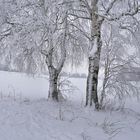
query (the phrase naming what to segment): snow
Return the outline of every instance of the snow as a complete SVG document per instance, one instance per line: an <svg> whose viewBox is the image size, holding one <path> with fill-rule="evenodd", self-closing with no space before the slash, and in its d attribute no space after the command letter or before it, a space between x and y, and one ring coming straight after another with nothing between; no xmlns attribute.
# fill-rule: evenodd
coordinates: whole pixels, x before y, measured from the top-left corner
<svg viewBox="0 0 140 140"><path fill-rule="evenodd" d="M0 75L0 88L1 94L12 97L15 96L15 97L35 99L47 97L48 89L48 82L45 81L49 78L45 77L43 78L40 76L34 76L34 77L31 75L17 73L11 72L2 72L1 70Z"/></svg>
<svg viewBox="0 0 140 140"><path fill-rule="evenodd" d="M127 100L124 108L120 109L113 110L95 111L93 107L89 108L84 108L85 88L86 79L78 79L72 78L70 79L75 86L77 86L77 90L74 90L73 93L67 94L67 100L63 102L59 103L55 103L47 100L48 86L48 80L47 76L38 75L33 77L25 74L4 72L0 72L0 88L1 92L0 105L0 140L106 140L110 139L115 140L139 140L140 136L140 103L133 100Z"/></svg>

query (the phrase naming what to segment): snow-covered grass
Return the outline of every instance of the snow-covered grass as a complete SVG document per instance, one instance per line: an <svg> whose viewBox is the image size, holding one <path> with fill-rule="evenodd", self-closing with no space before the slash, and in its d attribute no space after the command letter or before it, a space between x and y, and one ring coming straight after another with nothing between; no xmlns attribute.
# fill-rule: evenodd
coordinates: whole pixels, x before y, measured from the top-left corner
<svg viewBox="0 0 140 140"><path fill-rule="evenodd" d="M0 89L1 93L0 102L0 140L106 140L110 139L115 140L139 140L140 136L140 103L132 100L127 100L125 107L114 110L114 111L109 109L107 110L96 112L93 107L89 108L84 108L84 99L85 85L86 79L76 79L72 78L70 79L73 84L78 89L66 95L68 97L66 101L60 103L56 103L46 100L47 95L48 91L48 81L46 76L37 76L33 77L25 74L16 73L0 72Z"/></svg>

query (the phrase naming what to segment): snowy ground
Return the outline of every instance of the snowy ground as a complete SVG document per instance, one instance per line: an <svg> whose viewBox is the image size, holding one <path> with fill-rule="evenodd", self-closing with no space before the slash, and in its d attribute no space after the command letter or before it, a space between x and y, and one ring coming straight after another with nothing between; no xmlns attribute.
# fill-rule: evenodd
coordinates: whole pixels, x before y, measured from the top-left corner
<svg viewBox="0 0 140 140"><path fill-rule="evenodd" d="M132 100L128 100L125 106L125 108L117 110L109 110L97 112L92 108L84 108L83 102L84 98L85 84L85 79L71 79L72 83L79 89L68 95L69 99L65 102L61 103L54 103L46 100L48 88L47 77L43 76L30 77L25 74L2 72L0 72L0 136L0 140L106 140L110 139L115 140L140 140L140 103Z"/></svg>

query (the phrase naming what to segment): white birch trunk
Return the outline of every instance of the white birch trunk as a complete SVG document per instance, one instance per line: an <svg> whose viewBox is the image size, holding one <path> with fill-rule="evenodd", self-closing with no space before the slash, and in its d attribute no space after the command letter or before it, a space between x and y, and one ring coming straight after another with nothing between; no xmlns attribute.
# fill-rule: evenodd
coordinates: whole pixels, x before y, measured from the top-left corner
<svg viewBox="0 0 140 140"><path fill-rule="evenodd" d="M54 100L59 101L59 99L60 95L59 97L60 92L59 94L58 83L58 78L61 72L64 65L64 63L66 59L66 46L67 30L67 19L66 17L64 28L65 26L65 29L62 40L61 53L61 58L56 68L53 65L52 59L53 55L53 53L52 49L53 51L52 47L49 53L48 54L50 55L46 56L46 63L48 67L49 73L49 94L48 98L50 98Z"/></svg>
<svg viewBox="0 0 140 140"><path fill-rule="evenodd" d="M49 70L49 93L48 98L58 101L58 90L57 86L58 78L58 74L56 69L52 67L50 67Z"/></svg>
<svg viewBox="0 0 140 140"><path fill-rule="evenodd" d="M92 9L92 13L91 18L92 16L91 25L91 39L90 46L89 61L88 76L87 81L86 102L86 106L88 105L92 106L93 102L95 103L95 107L98 111L99 107L98 96L97 90L98 82L98 76L99 68L100 56L102 43L101 42L101 23L102 23L99 19L98 15L95 13L98 13L98 5L97 7L98 0L92 0L91 5Z"/></svg>

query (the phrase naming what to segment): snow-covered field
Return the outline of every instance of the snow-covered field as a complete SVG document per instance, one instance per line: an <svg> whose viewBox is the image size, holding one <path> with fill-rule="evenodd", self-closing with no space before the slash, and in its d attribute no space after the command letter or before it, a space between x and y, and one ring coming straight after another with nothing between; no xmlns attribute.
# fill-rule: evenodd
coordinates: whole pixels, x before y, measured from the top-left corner
<svg viewBox="0 0 140 140"><path fill-rule="evenodd" d="M48 81L46 76L36 76L32 77L25 74L4 72L0 72L0 140L106 140L110 139L115 140L140 140L140 103L133 100L128 100L124 108L120 109L114 111L109 109L105 111L101 111L99 112L95 111L93 107L89 108L84 108L85 87L86 79L70 79L73 84L78 89L66 95L68 99L64 102L58 103L51 102L46 100L48 91Z"/></svg>

